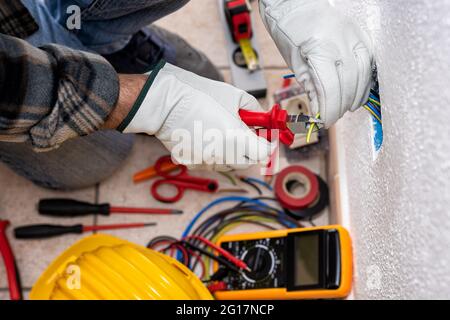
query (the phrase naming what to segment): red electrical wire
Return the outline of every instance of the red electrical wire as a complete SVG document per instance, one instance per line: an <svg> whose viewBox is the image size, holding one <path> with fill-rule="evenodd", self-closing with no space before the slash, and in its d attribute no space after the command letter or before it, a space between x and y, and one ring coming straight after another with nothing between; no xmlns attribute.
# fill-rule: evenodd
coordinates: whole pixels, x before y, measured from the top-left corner
<svg viewBox="0 0 450 320"><path fill-rule="evenodd" d="M159 251L161 250L157 250L157 248L163 245L167 246L166 247L171 245L175 242L174 241L166 240L161 240L156 243L151 245L152 246L148 246L148 248L154 250Z"/></svg>
<svg viewBox="0 0 450 320"><path fill-rule="evenodd" d="M213 294L216 292L221 291L226 291L227 289L227 284L225 282L221 281L219 282L218 282L211 284L207 287L209 291Z"/></svg>
<svg viewBox="0 0 450 320"><path fill-rule="evenodd" d="M183 259L183 264L187 265L189 262L189 255L186 249L182 245L175 243L173 243L167 247L166 248L161 250L160 252L164 253L168 250L170 250L169 256L170 255L172 258L176 248L178 250L182 253Z"/></svg>
<svg viewBox="0 0 450 320"><path fill-rule="evenodd" d="M232 255L231 253L224 249L214 244L208 240L202 237L198 236L189 236L185 238L188 239L192 239L197 240L203 243L207 246L213 249L223 256L228 260L239 268L245 270L250 271L250 269L245 262L238 258Z"/></svg>
<svg viewBox="0 0 450 320"><path fill-rule="evenodd" d="M5 265L7 276L10 295L10 300L22 300L22 295L20 285L19 277L13 254L11 247L6 236L6 228L9 224L9 221L0 221L0 252L3 258Z"/></svg>
<svg viewBox="0 0 450 320"><path fill-rule="evenodd" d="M187 268L190 260L190 259L189 255L186 249L182 245L178 244L174 244L173 246L182 252L183 256L183 264L187 266Z"/></svg>
<svg viewBox="0 0 450 320"><path fill-rule="evenodd" d="M189 260L189 256L192 256L195 260L195 261L199 263L201 268L201 274L200 279L203 279L206 273L206 267L201 255L180 245L177 245L175 241L167 240L161 240L150 246L148 247L151 249L155 250L159 247L165 245L165 249L158 250L159 251L163 253L168 250L172 251L168 254L173 257L175 247L180 250L183 254L183 258L185 261ZM187 250L187 255L183 252Z"/></svg>
<svg viewBox="0 0 450 320"><path fill-rule="evenodd" d="M206 273L206 267L204 262L202 258L201 259L201 255L193 251L188 249L189 254L193 256L198 263L200 264L201 268L201 272L200 279L202 279L205 277Z"/></svg>

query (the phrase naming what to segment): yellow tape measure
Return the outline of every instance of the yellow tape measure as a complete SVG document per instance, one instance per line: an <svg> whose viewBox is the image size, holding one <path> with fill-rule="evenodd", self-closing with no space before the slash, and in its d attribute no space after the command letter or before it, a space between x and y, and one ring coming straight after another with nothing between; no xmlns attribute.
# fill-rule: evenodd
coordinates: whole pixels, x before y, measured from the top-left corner
<svg viewBox="0 0 450 320"><path fill-rule="evenodd" d="M258 58L255 52L251 43L250 39L241 39L239 42L243 56L247 65L247 67L250 71L254 71L259 69L259 63Z"/></svg>

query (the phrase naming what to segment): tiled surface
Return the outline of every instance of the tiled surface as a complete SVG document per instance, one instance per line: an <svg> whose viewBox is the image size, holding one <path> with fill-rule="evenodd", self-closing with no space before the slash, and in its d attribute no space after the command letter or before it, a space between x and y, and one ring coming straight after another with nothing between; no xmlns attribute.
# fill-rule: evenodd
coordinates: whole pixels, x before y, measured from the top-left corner
<svg viewBox="0 0 450 320"><path fill-rule="evenodd" d="M172 207L158 203L150 197L150 181L135 186L132 181L132 176L135 172L147 167L167 152L156 139L145 136L139 136L136 144L126 164L113 176L98 187L71 193L61 193L44 190L33 185L22 178L17 176L0 163L0 218L10 219L14 226L38 223L58 223L65 224L86 223L103 223L150 221L158 223L158 227L110 232L112 234L144 245L152 238L158 235L180 236L187 223L199 209L215 198L209 194L187 193L185 198L176 207L185 210L185 215L172 217L162 216L158 217L148 216L118 216L94 218L90 217L84 219L54 220L39 216L34 208L38 200L44 197L67 197L90 201L110 202L117 205ZM223 71L226 79L230 79L227 60L224 50L223 30L219 20L217 5L217 0L192 0L184 8L157 23L185 37L191 44L204 51ZM24 287L29 288L33 285L37 278L53 259L77 240L80 236L68 236L39 241L18 241L12 238L11 227L9 234L19 267ZM283 74L290 73L261 22L258 12L255 12L256 29L262 50L262 55L266 69L265 73L269 88L269 99L261 99L261 104L267 108L271 105L271 97L274 91L281 86ZM314 171L326 175L325 162L320 158L302 162ZM2 263L0 263L0 299L7 299L5 271ZM217 173L193 172L192 174L216 178L225 183L228 181ZM325 224L329 221L326 213L317 219L316 223ZM254 176L258 174L258 168L244 174ZM24 294L28 297L28 291Z"/></svg>
<svg viewBox="0 0 450 320"><path fill-rule="evenodd" d="M80 219L62 219L56 220L38 215L36 205L41 198L70 196L81 200L91 201L95 201L95 188L92 188L71 193L70 195L64 193L49 191L35 186L23 178L18 176L7 168L2 164L0 164L0 180L2 190L0 193L0 218L10 220L13 227L24 225L47 223L74 224L78 223L93 224L93 218L91 217ZM53 239L45 240L21 241L13 240L12 233L12 229L10 226L8 232L12 247L15 254L18 266L21 271L22 283L24 287L31 287L42 272L53 259L79 237L75 235L70 235ZM0 262L0 288L6 287L6 281L4 267Z"/></svg>
<svg viewBox="0 0 450 320"><path fill-rule="evenodd" d="M0 289L0 301L5 300L9 300L9 294L7 290L5 289ZM0 273L0 274L4 274L2 273Z"/></svg>
<svg viewBox="0 0 450 320"><path fill-rule="evenodd" d="M224 29L220 20L218 5L218 0L191 0L185 7L169 16L164 18L157 22L158 25L178 34L184 38L192 45L206 53L209 58L220 68L228 67L228 62L227 55L224 49L225 45ZM253 17L255 33L257 37L261 51L260 54L262 58L264 66L268 68L285 68L286 64L274 44L264 26L260 17L256 1L253 1Z"/></svg>
<svg viewBox="0 0 450 320"><path fill-rule="evenodd" d="M201 208L218 197L220 195L213 195L188 191L182 201L173 205L163 205L152 198L150 194L150 188L152 181L142 183L135 185L131 178L133 174L147 167L167 152L156 139L145 136L139 136L136 144L127 164L112 177L100 185L99 202L107 202L119 205L125 205L174 208L184 210L184 214L180 216L150 216L124 216L98 217L99 224L125 222L157 222L159 226L142 229L128 230L120 230L108 232L115 235L143 245L156 236L165 235L180 237L187 224ZM321 159L314 158L300 162L312 170L325 176L326 169ZM202 172L190 171L191 175L217 179L223 184L227 184L227 179L217 173L211 172ZM255 177L259 177L259 168L253 168L241 174ZM316 223L321 224L326 224L328 220L326 214L319 217ZM248 197L257 196L254 190L245 185L239 185L249 190ZM282 158L282 167L287 165L286 160ZM269 197L271 192L266 192ZM220 194L225 196L228 194Z"/></svg>

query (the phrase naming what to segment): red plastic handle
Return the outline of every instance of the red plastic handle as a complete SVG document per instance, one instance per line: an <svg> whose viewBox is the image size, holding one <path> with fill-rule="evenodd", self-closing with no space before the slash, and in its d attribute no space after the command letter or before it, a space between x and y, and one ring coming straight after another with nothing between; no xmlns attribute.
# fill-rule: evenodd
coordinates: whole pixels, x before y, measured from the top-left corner
<svg viewBox="0 0 450 320"><path fill-rule="evenodd" d="M182 198L186 189L210 193L216 192L218 189L218 183L213 180L203 179L190 177L189 179L178 178L174 180L169 179L156 181L152 186L151 191L152 194L155 199L161 202L168 203L173 203L177 202L182 199ZM160 188L165 185L169 185L177 189L177 193L173 196L166 196L160 193Z"/></svg>
<svg viewBox="0 0 450 320"><path fill-rule="evenodd" d="M22 297L17 270L14 257L10 245L6 236L6 229L9 224L9 221L4 221L0 220L0 251L3 258L6 269L8 281L10 296L10 300L21 300Z"/></svg>
<svg viewBox="0 0 450 320"><path fill-rule="evenodd" d="M268 113L243 110L241 109L239 112L240 117L244 123L251 127L260 127L268 129L276 129L283 130L288 129L287 124L288 118L288 114L286 110L281 109L280 105L276 104Z"/></svg>
<svg viewBox="0 0 450 320"><path fill-rule="evenodd" d="M259 128L266 129L268 130L259 130L257 129L256 133L260 136L264 137L268 140L272 142L273 138L271 130L275 129L279 131L279 138L282 143L286 145L292 145L295 137L294 133L288 128L287 124L288 118L288 114L286 110L281 109L280 105L276 104L272 109L272 110L266 113L262 112L257 112L245 110L240 109L239 114L243 122L249 126Z"/></svg>

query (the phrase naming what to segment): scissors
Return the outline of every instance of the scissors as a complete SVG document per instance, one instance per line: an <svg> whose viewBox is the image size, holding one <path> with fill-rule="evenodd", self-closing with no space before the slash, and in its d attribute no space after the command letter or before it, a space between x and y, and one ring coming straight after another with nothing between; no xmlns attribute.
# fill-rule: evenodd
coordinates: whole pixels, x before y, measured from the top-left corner
<svg viewBox="0 0 450 320"><path fill-rule="evenodd" d="M196 177L189 175L187 167L183 165L175 165L177 170L168 171L163 169L173 163L170 156L164 156L157 161L154 168L158 176L162 177L163 179L156 181L151 188L151 193L156 200L166 203L175 203L182 199L186 190L194 190L207 193L226 192L248 192L244 189L227 189L219 190L219 183L215 180ZM166 185L174 187L178 192L173 196L168 196L164 195L160 192L160 188Z"/></svg>

